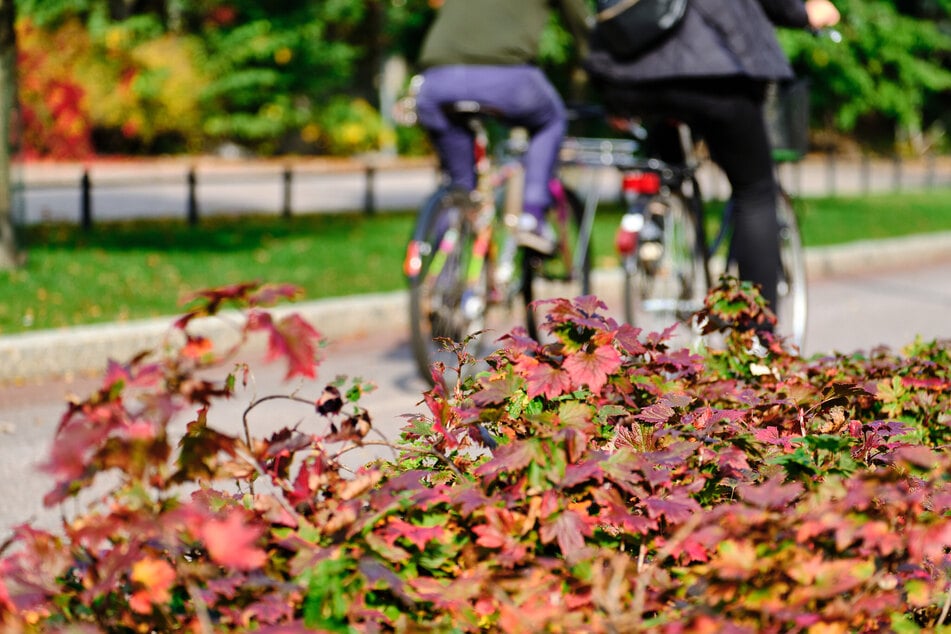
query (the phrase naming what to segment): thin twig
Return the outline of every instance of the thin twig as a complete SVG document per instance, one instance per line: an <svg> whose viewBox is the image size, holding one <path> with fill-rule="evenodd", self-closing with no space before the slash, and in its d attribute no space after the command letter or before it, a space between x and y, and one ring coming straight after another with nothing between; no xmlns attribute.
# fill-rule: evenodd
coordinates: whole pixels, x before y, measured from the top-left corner
<svg viewBox="0 0 951 634"><path fill-rule="evenodd" d="M947 592L945 601L940 615L936 623L934 623L935 626L943 624L947 618L949 613L951 610L951 585L950 583L946 591Z"/></svg>
<svg viewBox="0 0 951 634"><path fill-rule="evenodd" d="M188 582L186 587L195 605L196 614L200 628L201 634L214 634L214 630L207 606L205 602L199 594L198 589L193 582Z"/></svg>

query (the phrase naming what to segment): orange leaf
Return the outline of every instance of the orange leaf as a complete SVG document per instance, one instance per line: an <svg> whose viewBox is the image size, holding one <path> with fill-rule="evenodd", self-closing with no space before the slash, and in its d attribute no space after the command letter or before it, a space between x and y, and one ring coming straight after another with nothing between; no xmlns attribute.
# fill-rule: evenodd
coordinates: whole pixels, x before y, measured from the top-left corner
<svg viewBox="0 0 951 634"><path fill-rule="evenodd" d="M144 587L135 593L130 601L130 606L134 611L145 614L149 613L153 604L167 603L171 598L170 590L176 579L175 569L166 561L153 558L147 558L137 562L132 566L131 579L135 584L139 584Z"/></svg>
<svg viewBox="0 0 951 634"><path fill-rule="evenodd" d="M248 570L261 567L267 559L266 552L253 545L263 532L262 528L247 525L241 513L232 511L224 520L210 520L201 527L201 534L212 560L221 565L237 569Z"/></svg>

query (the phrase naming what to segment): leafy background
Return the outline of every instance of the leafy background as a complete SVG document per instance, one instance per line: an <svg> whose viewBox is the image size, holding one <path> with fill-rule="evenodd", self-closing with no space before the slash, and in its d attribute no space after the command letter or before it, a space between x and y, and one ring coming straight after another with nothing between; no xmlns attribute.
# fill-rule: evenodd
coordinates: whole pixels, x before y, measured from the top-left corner
<svg viewBox="0 0 951 634"><path fill-rule="evenodd" d="M428 0L282 0L264 3L243 0L20 0L17 4L20 53L20 90L24 108L24 152L30 157L81 158L96 153L153 153L213 151L228 143L261 155L297 152L347 154L396 145L402 153L427 150L418 130L394 132L381 115L380 73L386 61L405 60L410 73L433 10ZM948 0L841 0L843 43L799 33L783 32L783 42L800 72L812 78L816 142L848 148L852 134L871 150L917 153L945 149L949 107L951 32ZM567 98L582 101L587 93L570 37L554 22L542 42L542 64Z"/></svg>

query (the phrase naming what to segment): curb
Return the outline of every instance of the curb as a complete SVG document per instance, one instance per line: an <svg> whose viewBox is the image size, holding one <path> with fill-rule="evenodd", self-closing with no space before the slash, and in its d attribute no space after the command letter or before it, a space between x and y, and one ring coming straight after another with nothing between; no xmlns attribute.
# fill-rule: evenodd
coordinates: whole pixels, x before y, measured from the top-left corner
<svg viewBox="0 0 951 634"><path fill-rule="evenodd" d="M177 333L171 329L176 316L119 323L101 324L5 336L0 337L0 383L15 383L103 371L110 359L123 361L143 352L159 348L167 342L175 343ZM381 329L403 329L407 327L408 297L406 290L296 303L269 309L277 317L293 312L299 314L313 325L326 339L335 340L359 337ZM223 345L235 340L235 326L244 319L238 311L223 311L219 316L195 320L192 330Z"/></svg>
<svg viewBox="0 0 951 634"><path fill-rule="evenodd" d="M102 371L110 359L126 360L144 351L157 348L173 334L171 327L175 316L122 323L105 324L12 335L0 337L0 382L14 383ZM830 247L806 248L807 273L810 279L903 267L923 266L936 261L951 259L951 232L881 240L865 241ZM408 327L408 295L406 291L390 292L303 302L272 309L276 317L294 311L313 324L324 336L332 340L356 338L381 330L402 330ZM242 319L239 312L223 314L231 319L207 318L196 322L196 330L205 336L221 341L234 334L233 323ZM604 271L606 279L611 279L611 271Z"/></svg>

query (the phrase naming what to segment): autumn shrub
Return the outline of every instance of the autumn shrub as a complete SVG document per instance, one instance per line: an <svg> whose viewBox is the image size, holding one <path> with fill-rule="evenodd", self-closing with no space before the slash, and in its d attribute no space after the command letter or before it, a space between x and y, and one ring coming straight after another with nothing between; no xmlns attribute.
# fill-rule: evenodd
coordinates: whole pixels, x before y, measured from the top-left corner
<svg viewBox="0 0 951 634"><path fill-rule="evenodd" d="M344 97L336 97L316 109L316 119L314 123L314 139L325 152L334 155L349 155L377 151L386 143L395 142L395 138L389 139L385 136L396 134L384 128L379 114L366 100Z"/></svg>
<svg viewBox="0 0 951 634"><path fill-rule="evenodd" d="M18 48L17 52L18 86L21 121L20 137L16 141L24 158L51 158L61 160L74 160L87 158L93 154L92 129L86 99L86 90L73 74L64 70L73 68L75 59L89 55L90 42L87 34L78 23L69 22L54 32L49 32L24 19L17 24Z"/></svg>
<svg viewBox="0 0 951 634"><path fill-rule="evenodd" d="M202 102L202 93L209 81L202 45L197 38L180 35L152 33L147 23L137 29L135 19L120 25L113 25L98 36L95 56L84 61L81 77L86 87L91 121L97 132L97 148L100 152L141 153L196 153L204 149L206 138L204 127L205 111Z"/></svg>
<svg viewBox="0 0 951 634"><path fill-rule="evenodd" d="M201 45L196 38L156 33L150 18L141 18L99 28L86 28L78 19L69 19L60 24L39 26L24 17L17 24L19 89L23 114L23 153L28 158L47 158L61 160L82 160L99 153L139 153L149 151L201 151L205 138L201 93L208 81L203 65Z"/></svg>
<svg viewBox="0 0 951 634"><path fill-rule="evenodd" d="M289 376L314 377L319 332L296 316L274 317L264 306L293 294L293 288L241 285L203 293L175 326L167 347L109 367L100 391L67 407L46 469L56 481L45 502L58 505L96 484L106 489L99 502L69 517L56 533L21 525L0 561L0 623L9 631L398 632L912 632L945 630L951 604L948 552L951 540L948 438L951 349L947 342L915 342L902 355L883 349L860 355L801 358L770 336L762 299L743 284L727 279L711 293L696 321L716 346L682 349L670 345L671 332L647 333L605 317L595 297L549 301L544 345L516 330L501 338L498 349L476 373L463 343L455 345L463 372L434 367L435 387L422 396L429 413L410 421L399 440L377 441L370 414L358 404L366 385L344 381L258 398L247 405L242 434L230 435L208 425L210 411L253 374L232 353L256 332L267 339L270 359L286 359ZM236 339L224 349L193 332L198 319L233 303L248 307ZM303 415L267 437L254 438L247 419L277 399L299 403ZM345 453L376 442L391 447L394 456L349 472L341 465ZM183 415L190 421L180 438L171 433L170 422Z"/></svg>

